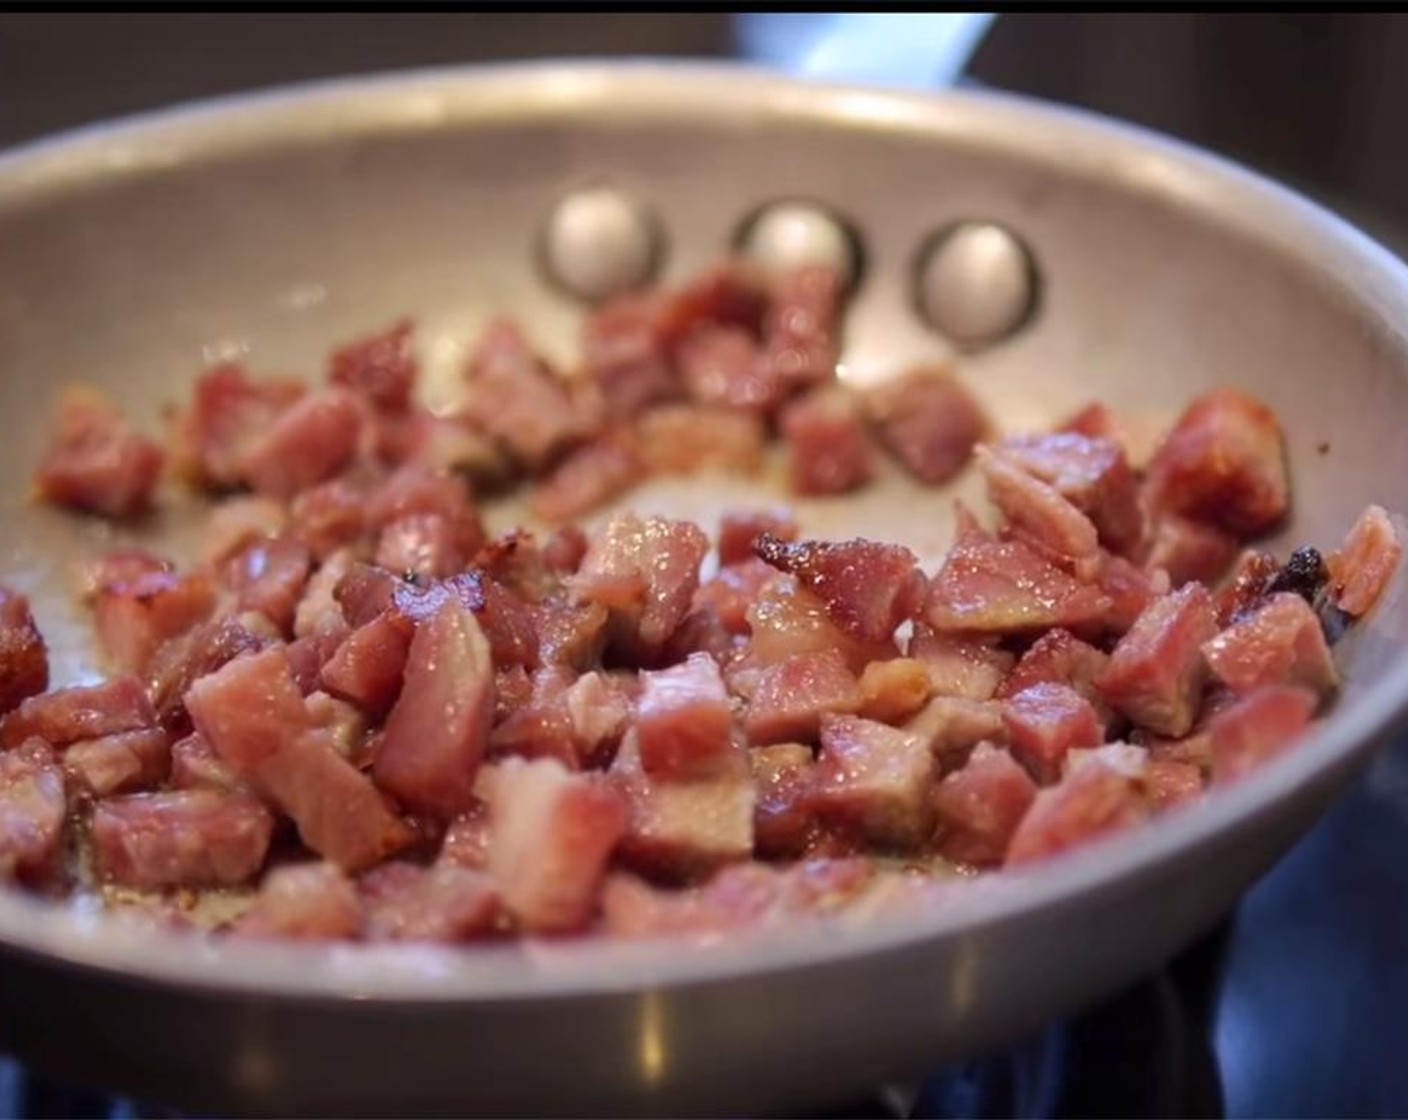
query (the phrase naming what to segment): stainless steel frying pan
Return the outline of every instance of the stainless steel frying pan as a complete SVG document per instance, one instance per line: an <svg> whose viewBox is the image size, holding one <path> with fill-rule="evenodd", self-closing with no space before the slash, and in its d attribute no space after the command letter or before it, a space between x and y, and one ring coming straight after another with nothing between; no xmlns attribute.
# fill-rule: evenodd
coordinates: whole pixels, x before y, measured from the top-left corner
<svg viewBox="0 0 1408 1120"><path fill-rule="evenodd" d="M85 673L83 622L70 602L69 562L106 542L98 528L23 503L48 404L63 380L106 384L147 421L215 355L242 354L259 370L317 374L328 346L409 311L418 315L433 394L446 392L462 345L494 310L517 310L550 352L570 354L579 307L543 279L533 245L555 200L580 183L610 181L652 209L664 234L663 278L676 279L719 255L760 202L800 196L821 201L852 223L866 262L847 317L846 376L878 376L910 359L953 357L954 347L914 311L914 256L933 234L964 218L996 221L1024 242L1041 280L1036 315L1002 342L957 355L966 381L1008 425L1043 421L1096 397L1136 414L1164 419L1196 391L1227 380L1265 395L1288 426L1296 516L1283 542L1335 543L1367 500L1408 508L1408 271L1390 255L1323 210L1241 170L1148 134L1006 97L901 95L799 83L725 67L520 66L339 83L165 113L23 149L0 160L0 568L33 594L64 678ZM1342 700L1315 738L1254 779L1139 833L1017 876L999 876L909 920L798 927L779 936L702 946L567 944L475 950L262 947L154 934L92 913L0 894L0 1045L61 1074L193 1109L226 1112L676 1114L804 1109L1008 1040L1149 970L1215 922L1360 769L1408 705L1408 605L1397 582L1369 621L1339 647L1346 683ZM807 505L803 522L814 531L887 534L933 555L946 541L950 497L890 482L856 500ZM703 516L748 492L736 481L701 479L636 495L629 502ZM179 548L183 519L171 512L157 531Z"/></svg>

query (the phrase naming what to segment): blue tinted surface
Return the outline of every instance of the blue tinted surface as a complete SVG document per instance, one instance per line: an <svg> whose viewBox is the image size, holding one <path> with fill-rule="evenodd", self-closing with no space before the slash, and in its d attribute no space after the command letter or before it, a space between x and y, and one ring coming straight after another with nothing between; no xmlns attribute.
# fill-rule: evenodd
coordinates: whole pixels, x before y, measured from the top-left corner
<svg viewBox="0 0 1408 1120"><path fill-rule="evenodd" d="M1384 751L1367 777L1244 900L1237 913L1227 957L1215 1037L1229 1117L1408 1116L1408 743L1407 739Z"/></svg>

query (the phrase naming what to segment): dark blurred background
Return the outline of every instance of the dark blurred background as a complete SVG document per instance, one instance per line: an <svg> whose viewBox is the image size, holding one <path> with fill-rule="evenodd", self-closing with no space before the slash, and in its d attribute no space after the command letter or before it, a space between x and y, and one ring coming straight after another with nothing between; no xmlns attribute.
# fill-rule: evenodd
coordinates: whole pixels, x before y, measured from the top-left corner
<svg viewBox="0 0 1408 1120"><path fill-rule="evenodd" d="M846 75L929 87L946 80L942 60L924 55L944 37L930 33L946 16L670 14L88 14L0 14L0 148L63 128L183 100L332 75L511 58L636 55L736 58L815 73L817 58L844 56ZM1371 774L1246 898L1222 939L1209 1038L1163 1045L1141 1030L1154 1019L1141 1008L1108 1016L1090 1070L1103 1087L1119 1069L1152 1084L1148 1058L1197 1044L1214 1049L1218 1105L1173 1105L1171 1112L1077 1096L1070 1115L1408 1115L1408 966L1408 741L1384 753ZM962 81L1071 103L1162 130L1238 159L1317 197L1404 253L1408 246L1408 14L1040 14L1014 13L989 23ZM27 1105L11 1116L98 1114L100 1097L79 1104ZM6 1083L17 1071L0 1061L0 1119L6 1115ZM957 1115L988 1115L966 1097Z"/></svg>
<svg viewBox="0 0 1408 1120"><path fill-rule="evenodd" d="M990 26L966 73L970 81L1092 108L1179 135L1287 179L1387 236L1408 230L1408 14L1364 13L1001 14ZM0 147L67 126L185 99L329 75L507 58L602 55L748 57L752 40L747 17L723 13L649 14L110 14L0 14ZM828 15L790 15L799 54ZM887 50L870 46L881 74Z"/></svg>

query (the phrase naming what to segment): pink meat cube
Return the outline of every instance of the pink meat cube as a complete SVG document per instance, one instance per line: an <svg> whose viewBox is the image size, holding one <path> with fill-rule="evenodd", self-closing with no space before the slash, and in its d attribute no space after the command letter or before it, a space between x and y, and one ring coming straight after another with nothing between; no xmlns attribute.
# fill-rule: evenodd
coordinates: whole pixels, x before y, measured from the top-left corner
<svg viewBox="0 0 1408 1120"><path fill-rule="evenodd" d="M814 826L815 818L808 801L814 767L812 747L796 743L781 743L749 750L750 767L756 790L754 814L755 847L759 856L767 858L797 856L803 853Z"/></svg>
<svg viewBox="0 0 1408 1120"><path fill-rule="evenodd" d="M1114 649L1107 667L1095 683L1108 704L1140 726L1165 736L1180 737L1188 732L1197 718L1206 669L1201 647L1218 632L1212 596L1202 584L1192 583L1150 605Z"/></svg>
<svg viewBox="0 0 1408 1120"><path fill-rule="evenodd" d="M927 796L936 768L930 745L921 736L854 716L829 715L822 718L821 746L810 800L819 815L878 844L908 847L922 841L929 823Z"/></svg>
<svg viewBox="0 0 1408 1120"><path fill-rule="evenodd" d="M132 677L122 676L95 685L70 687L36 695L25 700L0 721L0 745L12 749L35 735L58 748L77 742L156 726L156 714L140 684Z"/></svg>
<svg viewBox="0 0 1408 1120"><path fill-rule="evenodd" d="M762 419L756 414L745 410L678 403L662 405L648 410L639 417L636 428L640 457L649 473L694 475L705 472L718 472L745 475L755 474L763 465L766 449L767 431Z"/></svg>
<svg viewBox="0 0 1408 1120"><path fill-rule="evenodd" d="M578 599L603 605L624 626L634 631L637 644L644 653L661 651L686 614L699 582L699 568L708 549L708 539L694 523L621 513L593 536L579 570L569 581Z"/></svg>
<svg viewBox="0 0 1408 1120"><path fill-rule="evenodd" d="M620 843L619 856L625 863L657 875L678 878L697 876L729 862L748 858L752 854L755 789L741 748L736 768L718 777L690 780L653 779L642 770L634 732L626 732L610 774L628 799L629 815L627 830Z"/></svg>
<svg viewBox="0 0 1408 1120"><path fill-rule="evenodd" d="M733 758L731 703L716 662L706 654L694 653L683 663L666 669L641 672L642 691L637 706L636 725L641 766L650 775L663 778L706 778L729 769Z"/></svg>
<svg viewBox="0 0 1408 1120"><path fill-rule="evenodd" d="M276 648L234 660L216 672L194 682L186 702L197 729L224 762L246 778L293 819L305 844L350 872L370 866L414 839L406 825L390 810L369 778L337 753L327 731L316 726L290 671L285 650Z"/></svg>
<svg viewBox="0 0 1408 1120"><path fill-rule="evenodd" d="M620 794L598 775L572 774L550 758L527 762L511 758L495 766L489 787L489 868L502 891L505 904L523 929L535 932L564 932L582 928L591 917L608 859L627 826L627 808Z"/></svg>
<svg viewBox="0 0 1408 1120"><path fill-rule="evenodd" d="M119 733L70 745L63 752L64 768L82 787L99 797L151 788L164 780L170 768L170 741L165 729L149 728Z"/></svg>
<svg viewBox="0 0 1408 1120"><path fill-rule="evenodd" d="M1273 683L1299 685L1324 695L1336 689L1339 678L1317 614L1299 594L1284 592L1271 595L1262 605L1203 644L1203 654L1213 674L1234 692L1243 695Z"/></svg>
<svg viewBox="0 0 1408 1120"><path fill-rule="evenodd" d="M1000 866L1003 861L1013 834L1036 797L1037 789L1027 771L1006 751L985 742L975 747L964 766L945 777L934 790L933 805L938 824L938 849L948 860L976 867Z"/></svg>
<svg viewBox="0 0 1408 1120"><path fill-rule="evenodd" d="M487 873L444 861L427 868L395 860L369 873L362 881L362 894L367 910L366 933L370 940L420 941L452 943L488 936L498 929L502 912L501 891Z"/></svg>
<svg viewBox="0 0 1408 1120"><path fill-rule="evenodd" d="M535 487L531 501L533 514L545 522L560 522L583 516L609 503L629 491L646 476L647 468L635 440L625 431L609 432L567 454Z"/></svg>
<svg viewBox="0 0 1408 1120"><path fill-rule="evenodd" d="M1355 617L1360 617L1370 610L1392 578L1401 558L1402 546L1399 534L1387 512L1379 505L1369 505L1347 535L1339 550L1329 558L1336 603L1340 609Z"/></svg>
<svg viewBox="0 0 1408 1120"><path fill-rule="evenodd" d="M166 457L159 446L137 433L107 398L92 388L70 388L59 399L50 443L37 468L34 480L39 495L48 502L113 519L129 518L148 511Z"/></svg>
<svg viewBox="0 0 1408 1120"><path fill-rule="evenodd" d="M1063 760L1070 749L1098 746L1103 740L1103 730L1098 714L1091 704L1070 686L1056 683L1038 683L1014 695L1003 704L1003 719L1012 752L1042 785L1049 785L1060 777Z"/></svg>
<svg viewBox="0 0 1408 1120"><path fill-rule="evenodd" d="M914 477L927 485L939 485L951 479L965 466L989 425L978 404L949 371L941 369L917 369L869 391L867 407L880 439L897 460Z"/></svg>
<svg viewBox="0 0 1408 1120"><path fill-rule="evenodd" d="M793 492L806 495L841 494L860 488L870 481L874 474L872 446L858 404L847 390L836 386L827 386L813 391L785 406L781 413L779 426L788 451L790 485Z"/></svg>
<svg viewBox="0 0 1408 1120"><path fill-rule="evenodd" d="M143 889L234 886L251 879L263 864L272 835L273 817L260 801L247 795L207 790L184 790L171 792L135 794L101 801L95 806L90 831L95 865L100 876L106 881Z"/></svg>
<svg viewBox="0 0 1408 1120"><path fill-rule="evenodd" d="M465 372L470 390L465 413L474 424L500 442L515 459L535 472L565 447L588 433L589 426L564 382L530 348L518 326L502 318L488 325L470 358Z"/></svg>
<svg viewBox="0 0 1408 1120"><path fill-rule="evenodd" d="M30 697L43 692L49 685L47 646L36 625L26 597L0 585L0 715L4 715Z"/></svg>
<svg viewBox="0 0 1408 1120"><path fill-rule="evenodd" d="M1005 861L1007 865L1022 865L1051 857L1091 843L1103 837L1135 826L1147 818L1149 809L1143 795L1140 781L1098 759L1072 769L1061 782L1038 792L1011 839Z"/></svg>
<svg viewBox="0 0 1408 1120"><path fill-rule="evenodd" d="M410 808L447 819L472 803L475 776L486 746L494 709L494 674L488 641L473 613L454 597L448 597L429 618L418 624L408 652L403 687L386 723L385 736L375 757L374 772L377 783Z"/></svg>
<svg viewBox="0 0 1408 1120"><path fill-rule="evenodd" d="M414 325L410 319L402 318L383 331L356 339L335 349L330 356L328 374L329 383L359 393L380 412L393 415L403 413L410 407L418 372L413 339Z"/></svg>
<svg viewBox="0 0 1408 1120"><path fill-rule="evenodd" d="M1239 548L1238 538L1216 526L1165 512L1154 522L1151 537L1144 561L1146 571L1167 571L1171 585L1176 588L1193 581L1211 584L1221 579L1236 558Z"/></svg>
<svg viewBox="0 0 1408 1120"><path fill-rule="evenodd" d="M813 740L819 735L822 714L854 713L862 702L858 683L840 654L835 649L790 656L764 669L745 710L744 727L751 743L758 745L796 740Z"/></svg>
<svg viewBox="0 0 1408 1120"><path fill-rule="evenodd" d="M902 546L860 539L838 542L813 540L788 544L764 533L755 544L756 553L775 568L792 575L822 601L837 624L856 639L870 643L890 642L897 628L912 617L924 600L925 580L913 552Z"/></svg>
<svg viewBox="0 0 1408 1120"><path fill-rule="evenodd" d="M977 700L961 696L937 696L904 725L905 730L922 738L938 761L948 767L963 760L979 742L1005 743L1007 736L1002 703L990 700Z"/></svg>
<svg viewBox="0 0 1408 1120"><path fill-rule="evenodd" d="M1040 434L1022 434L1006 437L998 446L1004 459L1050 486L1091 520L1103 545L1119 555L1132 555L1143 538L1144 518L1140 503L1138 482L1117 439L1066 432Z"/></svg>
<svg viewBox="0 0 1408 1120"><path fill-rule="evenodd" d="M909 643L908 656L924 664L929 675L931 691L938 696L959 696L977 700L987 700L994 696L1015 659L1011 653L999 647L994 639L987 640L961 635L937 633L922 623L917 623Z"/></svg>
<svg viewBox="0 0 1408 1120"><path fill-rule="evenodd" d="M1285 514L1288 503L1288 486L1284 458L1284 441L1279 421L1270 406L1243 391L1224 386L1199 396L1184 411L1155 454L1149 466L1147 484L1152 507L1213 524L1239 537L1251 537L1272 529Z"/></svg>
<svg viewBox="0 0 1408 1120"><path fill-rule="evenodd" d="M253 437L243 451L240 464L241 473L256 492L278 498L286 499L341 472L355 457L363 432L364 410L352 394L337 388L308 394L280 413L270 426Z"/></svg>
<svg viewBox="0 0 1408 1120"><path fill-rule="evenodd" d="M0 880L17 878L24 879L41 876L51 870L60 849L67 809L63 773L49 746L40 739L33 739L0 753Z"/></svg>
<svg viewBox="0 0 1408 1120"><path fill-rule="evenodd" d="M1253 692L1215 715L1209 723L1213 779L1218 785L1240 780L1299 742L1307 731L1319 701L1314 693L1294 685L1273 685Z"/></svg>
<svg viewBox="0 0 1408 1120"><path fill-rule="evenodd" d="M936 630L987 633L1029 632L1057 626L1070 627L1101 622L1112 608L1112 600L1098 588L1078 581L1020 540L1000 541L986 533L969 516L961 518L958 537L938 573L933 577L925 610L926 621Z"/></svg>
<svg viewBox="0 0 1408 1120"><path fill-rule="evenodd" d="M354 939L361 934L363 922L362 905L354 885L340 868L329 862L309 862L276 867L265 875L252 906L234 923L233 932L240 936L286 938L312 941Z"/></svg>
<svg viewBox="0 0 1408 1120"><path fill-rule="evenodd" d="M977 463L985 478L989 499L1002 515L1010 531L1045 554L1063 561L1080 561L1094 558L1099 547L1099 537L1095 526L1087 516L1052 486L1029 472L1017 461L1003 453L984 446L975 451Z"/></svg>
<svg viewBox="0 0 1408 1120"><path fill-rule="evenodd" d="M717 541L719 564L724 567L740 564L755 559L754 545L760 535L767 533L784 542L795 541L800 530L790 510L782 507L727 511L721 518Z"/></svg>

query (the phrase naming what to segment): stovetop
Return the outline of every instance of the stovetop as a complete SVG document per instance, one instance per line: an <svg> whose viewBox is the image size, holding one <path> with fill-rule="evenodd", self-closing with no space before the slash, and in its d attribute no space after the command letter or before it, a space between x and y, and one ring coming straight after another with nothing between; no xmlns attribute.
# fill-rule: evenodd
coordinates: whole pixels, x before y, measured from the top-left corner
<svg viewBox="0 0 1408 1120"><path fill-rule="evenodd" d="M1366 775L1241 903L1233 915L1208 938L1116 998L1048 1028L1029 1040L960 1067L938 1071L920 1084L886 1087L830 1110L835 1117L953 1118L1184 1117L1408 1116L1408 742L1407 738L1384 750ZM28 1074L15 1062L0 1060L0 1120L58 1117L166 1118L176 1113Z"/></svg>

